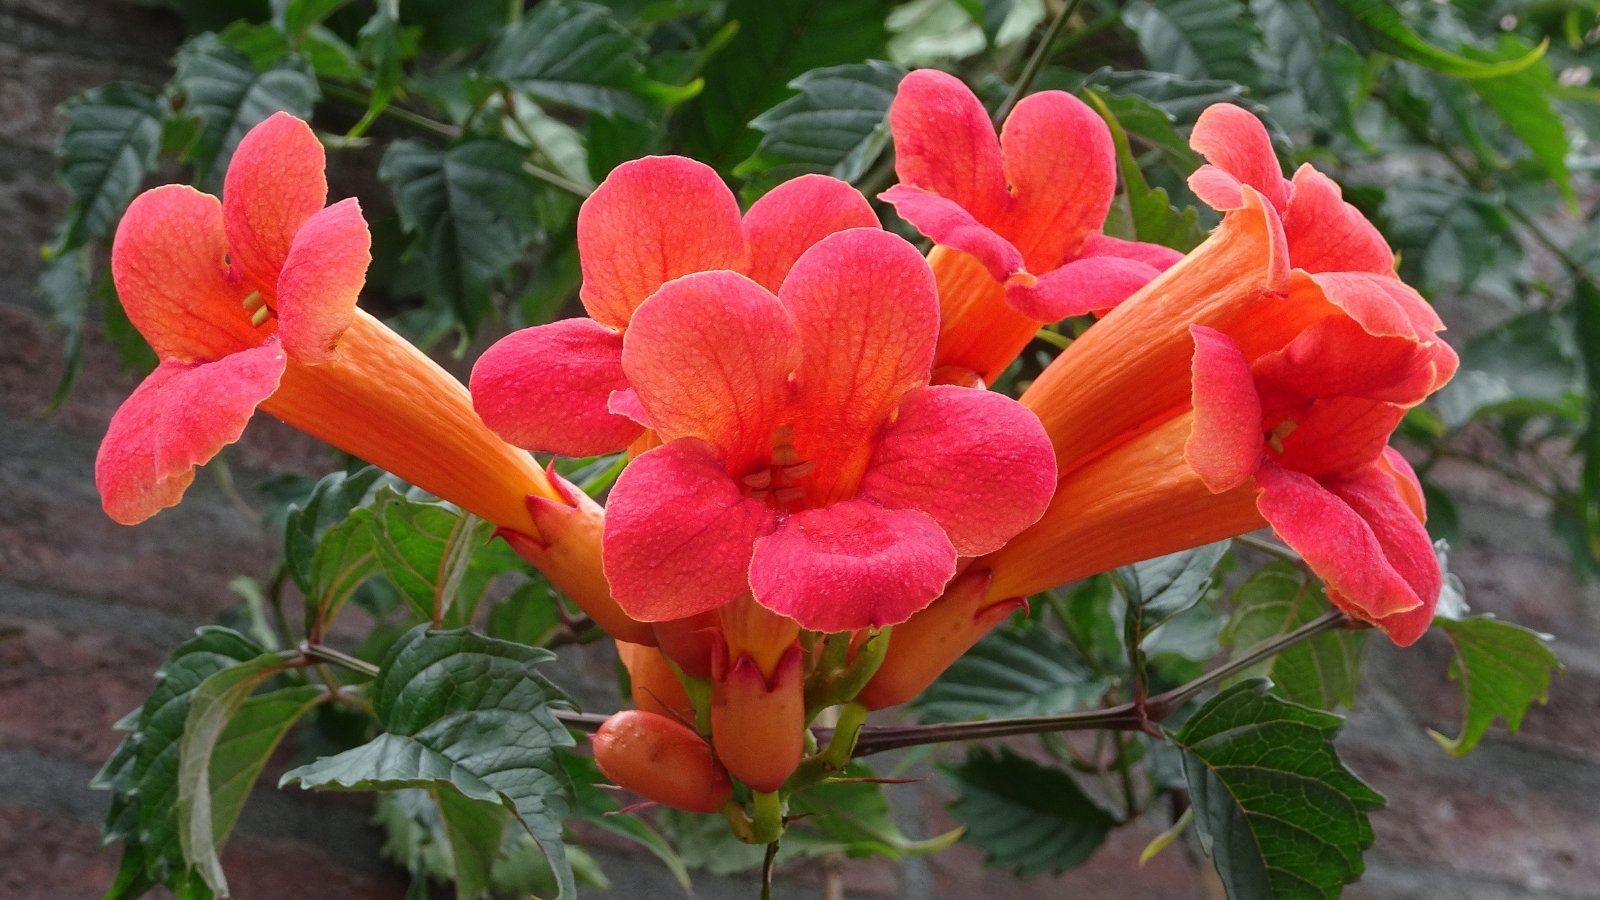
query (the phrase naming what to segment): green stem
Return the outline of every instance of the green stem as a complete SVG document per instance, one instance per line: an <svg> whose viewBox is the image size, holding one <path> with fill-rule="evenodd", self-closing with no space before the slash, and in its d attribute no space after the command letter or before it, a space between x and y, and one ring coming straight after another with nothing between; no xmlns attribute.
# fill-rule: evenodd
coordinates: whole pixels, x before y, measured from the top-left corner
<svg viewBox="0 0 1600 900"><path fill-rule="evenodd" d="M1277 638L1263 643L1225 664L1179 687L1152 698L1146 706L1151 717L1158 720L1180 707L1195 695L1209 687L1249 668L1288 647L1344 625L1351 620L1342 612L1334 608L1297 629Z"/></svg>
<svg viewBox="0 0 1600 900"><path fill-rule="evenodd" d="M753 821L753 833L754 843L774 845L781 836L783 831L782 799L779 792L752 791Z"/></svg>
<svg viewBox="0 0 1600 900"><path fill-rule="evenodd" d="M306 642L301 643L299 650L304 657L312 660L331 663L375 678L380 671L378 666L319 643Z"/></svg>
<svg viewBox="0 0 1600 900"><path fill-rule="evenodd" d="M383 115L446 139L453 139L460 136L461 130L454 126L431 119L391 103L384 108ZM360 92L336 83L321 81L319 85L323 93L327 96L354 104L364 109L370 104L370 98Z"/></svg>
<svg viewBox="0 0 1600 900"><path fill-rule="evenodd" d="M1026 95L1043 66L1050 53L1051 48L1069 20L1081 4L1082 0L1070 0L1052 22L1025 65L1010 93L995 113L994 121L997 125L1003 122L1010 111L1021 98Z"/></svg>

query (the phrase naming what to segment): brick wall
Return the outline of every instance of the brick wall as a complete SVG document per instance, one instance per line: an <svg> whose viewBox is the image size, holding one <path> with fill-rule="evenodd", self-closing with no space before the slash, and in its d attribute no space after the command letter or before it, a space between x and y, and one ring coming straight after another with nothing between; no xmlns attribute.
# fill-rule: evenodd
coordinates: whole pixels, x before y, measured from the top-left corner
<svg viewBox="0 0 1600 900"><path fill-rule="evenodd" d="M234 602L226 584L240 573L262 577L274 553L273 539L239 508L254 481L277 470L317 472L327 460L318 447L271 421L258 421L229 458L240 490L234 495L203 474L182 506L132 530L102 516L90 476L95 449L111 412L135 382L115 368L108 349L92 341L80 386L53 416L44 411L61 369L59 342L32 290L39 256L65 198L52 179L57 104L87 87L118 78L161 83L180 33L167 16L123 0L0 0L0 218L0 553L0 861L0 898L97 897L111 881L117 858L96 840L106 798L85 786L118 739L110 725L146 695L154 667L188 633ZM1496 732L1467 760L1448 758L1424 733L1423 726L1452 730L1458 705L1443 646L1432 640L1404 653L1372 643L1368 688L1342 739L1349 764L1390 797L1390 808L1374 817L1379 838L1353 897L1600 897L1600 822L1592 799L1600 795L1600 677L1594 591L1575 586L1546 533L1537 501L1465 469L1447 474L1461 497L1467 536L1453 559L1475 606L1556 634L1568 674L1556 682L1550 707L1532 712L1520 737ZM903 865L850 861L798 865L786 873L778 897L816 897L841 882L848 897L900 898L997 896L1210 898L1221 894L1208 866L1180 847L1139 868L1136 855L1163 822L1119 832L1088 866L1024 886L981 867L981 853L965 846ZM364 798L277 792L269 787L253 796L224 861L239 897L400 898L406 879L382 862ZM672 896L676 891L661 866L595 836L616 897ZM895 811L907 832L920 837L951 827L937 784L892 788ZM696 883L700 897L750 897L750 882L702 876ZM604 659L572 662L604 678Z"/></svg>

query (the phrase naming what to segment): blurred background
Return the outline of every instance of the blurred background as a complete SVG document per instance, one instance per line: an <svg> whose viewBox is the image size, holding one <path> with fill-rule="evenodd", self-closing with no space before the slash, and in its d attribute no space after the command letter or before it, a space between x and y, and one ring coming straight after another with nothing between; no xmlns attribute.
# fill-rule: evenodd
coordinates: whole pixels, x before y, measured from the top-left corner
<svg viewBox="0 0 1600 900"><path fill-rule="evenodd" d="M1589 448L1598 442L1587 359L1600 357L1600 242L1596 86L1600 16L1593 2L1419 4L1429 38L1477 60L1513 59L1550 40L1539 65L1494 82L1461 80L1417 63L1372 64L1380 50L1405 59L1406 40L1325 5L1253 0L1247 19L1238 0L1089 3L1037 85L1122 84L1098 67L1169 69L1163 106L1180 131L1203 104L1192 84L1206 83L1211 96L1262 102L1279 134L1345 185L1348 197L1371 213L1401 253L1403 275L1438 304L1465 365L1455 385L1405 425L1406 450L1427 478L1434 535L1451 541L1450 563L1472 607L1549 633L1565 670L1514 736L1497 727L1470 757L1450 757L1426 732L1455 733L1461 709L1446 642L1431 638L1406 651L1369 641L1366 682L1339 745L1346 764L1389 798L1353 897L1600 898L1600 591L1595 586L1597 531ZM264 417L198 480L184 504L135 529L117 526L103 516L92 481L94 453L111 413L138 381L139 350L105 302L105 279L63 289L63 254L92 276L104 247L61 233L71 196L57 176L64 101L110 81L165 86L179 45L199 29L225 26L233 3L0 0L0 296L0 897L99 897L116 876L117 850L98 846L107 797L87 785L121 737L111 726L149 693L151 672L195 627L234 612L269 575L280 550L272 497L339 464L326 448ZM1180 846L1139 867L1136 856L1165 822L1120 829L1083 867L1028 883L982 866L983 852L967 846L897 863L828 857L790 864L778 897L964 898L978 895L1220 897L1208 863ZM409 874L386 859L369 798L273 790L274 761L223 858L239 897L384 898L408 896ZM380 264L372 304L444 354L457 373L494 336L559 309L574 287L568 249L540 238L524 245L546 275L504 271L493 278L498 303L477 310ZM889 5L879 41L854 57L963 68L982 89L985 67L1010 71L1056 5L922 0ZM680 889L655 859L597 833L587 842L619 897L671 896ZM332 154L334 196L358 195L394 247L403 244L375 153ZM935 780L890 789L895 822L918 839L949 830L948 790ZM565 685L613 683L608 650L566 655ZM1180 199L1182 158L1144 141L1150 176ZM696 873L697 897L749 897L749 879ZM742 168L752 186L797 164L769 153L766 163ZM700 125L658 140L715 149L705 115ZM765 96L783 100L786 80L832 60L824 53L798 71L774 70ZM405 15L447 23L449 3L400 3ZM751 151L728 145L714 162L725 169ZM605 688L593 687L589 709L615 708ZM171 163L146 184L184 177ZM722 89L709 70L707 97Z"/></svg>

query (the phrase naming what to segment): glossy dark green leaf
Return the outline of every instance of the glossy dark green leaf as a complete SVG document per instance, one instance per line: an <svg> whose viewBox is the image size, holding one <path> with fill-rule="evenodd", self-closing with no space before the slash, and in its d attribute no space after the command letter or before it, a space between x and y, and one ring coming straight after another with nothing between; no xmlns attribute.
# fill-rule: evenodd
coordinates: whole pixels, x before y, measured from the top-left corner
<svg viewBox="0 0 1600 900"><path fill-rule="evenodd" d="M282 671L297 652L272 653L219 671L206 678L193 693L180 742L176 811L179 843L185 860L219 897L230 894L219 856L249 793L266 761L288 730L315 702L324 690L319 685L296 685L258 696L251 696L264 682Z"/></svg>
<svg viewBox="0 0 1600 900"><path fill-rule="evenodd" d="M212 35L203 35L188 42L178 53L174 84L185 99L183 114L198 118L201 128L187 155L194 164L200 181L218 187L235 147L248 130L278 111L284 111L308 119L320 92L309 64L296 57L289 57L264 70L259 70L244 53L225 45Z"/></svg>
<svg viewBox="0 0 1600 900"><path fill-rule="evenodd" d="M1191 168L1198 167L1198 158L1177 135L1168 114L1148 101L1135 95L1116 96L1086 87L1086 96L1106 121L1112 136L1123 188L1119 201L1125 203L1133 229L1130 238L1187 251L1197 245L1204 237L1199 226L1197 210L1191 207L1181 211L1174 208L1165 189L1149 185L1133 155L1128 136L1128 122L1138 123L1144 137L1174 156L1180 165L1193 159Z"/></svg>
<svg viewBox="0 0 1600 900"><path fill-rule="evenodd" d="M367 110L360 121L351 131L352 135L361 135L386 108L400 90L404 76L403 62L415 49L415 41L405 42L399 18L399 0L380 0L372 16L360 29L357 44L359 55L372 72L372 88Z"/></svg>
<svg viewBox="0 0 1600 900"><path fill-rule="evenodd" d="M1328 32L1318 15L1316 5L1302 0L1249 0L1250 10L1262 32L1263 44L1259 59L1264 70L1280 88L1300 98L1308 114L1352 134L1356 94L1359 85L1362 62L1359 52L1342 38Z"/></svg>
<svg viewBox="0 0 1600 900"><path fill-rule="evenodd" d="M1274 692L1292 702L1327 710L1342 705L1353 708L1361 670L1362 651L1367 632L1332 631L1292 646L1246 671L1243 677L1267 677L1272 680ZM1319 585L1308 579L1300 568L1287 562L1276 562L1260 569L1234 591L1232 599L1235 608L1222 633L1222 640L1237 654L1305 625L1330 609L1330 604Z"/></svg>
<svg viewBox="0 0 1600 900"><path fill-rule="evenodd" d="M1387 223L1384 233L1401 257L1401 275L1422 291L1469 288L1487 267L1494 265L1510 226L1496 198L1457 182L1422 175L1389 185L1382 207Z"/></svg>
<svg viewBox="0 0 1600 900"><path fill-rule="evenodd" d="M1025 878L1048 872L1059 873L1087 861L1116 823L1113 817L1094 803L1065 771L1040 765L1002 748L998 751L974 749L960 766L945 770L959 795L949 808L954 818L968 829L964 840L986 851L986 865L1010 870Z"/></svg>
<svg viewBox="0 0 1600 900"><path fill-rule="evenodd" d="M485 589L495 576L522 568L521 560L501 542L490 542L493 525L444 503L415 501L387 489L378 492L372 508L371 532L378 564L420 616L434 622L447 615L452 623L469 621Z"/></svg>
<svg viewBox="0 0 1600 900"><path fill-rule="evenodd" d="M789 84L799 93L756 117L749 125L764 134L754 154L735 169L734 174L753 181L751 193L759 194L782 181L806 173L821 172L850 182L860 178L889 144L887 113L905 69L887 62L876 60L809 71Z"/></svg>
<svg viewBox="0 0 1600 900"><path fill-rule="evenodd" d="M1043 627L1004 627L993 631L953 664L915 701L913 709L924 722L945 722L1051 714L1087 708L1097 704L1109 686L1108 680L1096 676L1079 658L1075 648Z"/></svg>
<svg viewBox="0 0 1600 900"><path fill-rule="evenodd" d="M646 78L642 58L646 50L645 43L614 19L605 7L589 3L551 0L538 4L524 20L503 34L485 64L486 76L549 102L570 106L607 116L646 120L653 114L646 97L656 94L678 102L694 92L654 84Z"/></svg>
<svg viewBox="0 0 1600 900"><path fill-rule="evenodd" d="M1577 211L1571 175L1566 159L1570 149L1566 126L1551 100L1558 91L1556 76L1548 62L1539 60L1511 74L1471 80L1471 87L1528 149L1542 170L1560 189L1572 210ZM1537 55L1538 49L1515 37L1505 36L1495 54L1468 51L1475 59L1522 59L1531 53Z"/></svg>
<svg viewBox="0 0 1600 900"><path fill-rule="evenodd" d="M1138 646L1149 633L1168 620L1197 604L1212 587L1212 573L1229 548L1230 542L1223 541L1118 568L1112 575L1112 585L1126 602L1125 641L1128 647Z"/></svg>
<svg viewBox="0 0 1600 900"><path fill-rule="evenodd" d="M470 799L456 792L437 788L394 790L379 796L375 821L385 833L384 854L411 873L415 880L454 882L457 900L476 900L490 896L494 863L500 856L506 829L512 818L506 809L498 803Z"/></svg>
<svg viewBox="0 0 1600 900"><path fill-rule="evenodd" d="M1123 10L1122 19L1136 35L1145 58L1152 64L1190 80L1215 80L1251 83L1257 75L1252 51L1259 41L1259 34L1246 6L1238 0L1135 0Z"/></svg>
<svg viewBox="0 0 1600 900"><path fill-rule="evenodd" d="M564 694L534 669L555 658L548 651L491 639L463 630L432 632L419 625L391 648L372 687L373 708L386 732L367 744L286 772L281 782L316 789L368 791L415 787L454 791L469 799L501 804L514 813L549 859L562 896L570 896L575 887L561 835L562 823L572 807L572 786L556 754L556 748L572 746L574 738L552 715L552 707L571 706Z"/></svg>
<svg viewBox="0 0 1600 900"><path fill-rule="evenodd" d="M715 167L725 168L753 154L759 134L747 128L749 121L786 98L790 81L813 69L858 63L866 59L882 58L888 35L884 22L892 3L882 0L842 3L827 0L729 0L723 21L738 23L735 35L708 60L702 72L706 86L699 96L680 111L685 151Z"/></svg>
<svg viewBox="0 0 1600 900"><path fill-rule="evenodd" d="M897 859L934 853L956 842L962 835L961 828L920 840L908 837L894 821L884 792L895 787L867 780L876 777L874 771L860 762L854 762L834 780L821 782L795 794L791 800L792 813L807 817L802 820L805 826L785 836L785 843L794 843L796 851L805 855L818 856L841 852L853 858L876 856Z"/></svg>
<svg viewBox="0 0 1600 900"><path fill-rule="evenodd" d="M1539 47L1519 58L1492 62L1479 61L1440 49L1422 38L1403 20L1399 7L1388 0L1332 0L1371 32L1382 49L1401 59L1456 78L1487 78L1512 74L1535 64L1543 56L1544 46Z"/></svg>
<svg viewBox="0 0 1600 900"><path fill-rule="evenodd" d="M1546 703L1552 671L1561 669L1560 662L1549 647L1549 637L1511 623L1500 621L1488 615L1461 619L1439 618L1434 623L1453 643L1456 655L1449 672L1460 684L1463 701L1463 720L1460 734L1452 739L1436 732L1429 732L1451 754L1461 756L1471 753L1498 717L1515 733L1534 702Z"/></svg>
<svg viewBox="0 0 1600 900"><path fill-rule="evenodd" d="M60 176L72 197L54 249L58 253L69 251L86 242L109 238L117 221L156 164L164 124L171 109L157 93L141 85L114 83L88 90L65 103L60 110L66 122L58 148Z"/></svg>
<svg viewBox="0 0 1600 900"><path fill-rule="evenodd" d="M177 811L181 748L192 700L197 689L214 674L254 661L265 655L263 648L236 632L218 627L204 627L190 640L179 646L155 674L155 688L140 709L117 724L119 729L130 732L91 785L114 794L103 830L105 840L123 842L124 863L111 896L137 898L149 884L167 884L170 888L189 878L180 841ZM202 890L205 882L195 878Z"/></svg>
<svg viewBox="0 0 1600 900"><path fill-rule="evenodd" d="M1532 311L1512 318L1476 336L1461 349L1462 365L1455 378L1432 401L1446 427L1457 428L1481 415L1502 412L1552 414L1575 419L1582 415L1578 398L1582 388L1581 373L1568 320L1545 311Z"/></svg>
<svg viewBox="0 0 1600 900"><path fill-rule="evenodd" d="M1365 870L1362 855L1375 837L1367 814L1384 806L1384 798L1350 772L1338 757L1332 742L1344 721L1338 716L1284 701L1268 692L1268 682L1256 679L1222 691L1191 717L1171 739L1183 752L1183 765L1195 814L1195 825L1203 848L1211 856L1230 898L1312 897L1333 899Z"/></svg>
<svg viewBox="0 0 1600 900"><path fill-rule="evenodd" d="M1117 70L1104 68L1092 72L1082 80L1081 86L1103 88L1105 92L1117 96L1138 96L1163 111L1179 126L1191 126L1208 106L1224 102L1243 106L1260 116L1266 111L1262 106L1247 99L1245 86L1234 82L1215 80L1194 80L1164 71ZM1269 130L1273 126L1268 118Z"/></svg>
<svg viewBox="0 0 1600 900"><path fill-rule="evenodd" d="M467 139L444 150L410 138L392 143L379 166L379 176L391 186L404 229L415 237L409 252L422 267L425 288L430 297L452 306L470 330L490 311L490 288L522 256L529 240L538 233L533 180L522 169L525 153L514 144L497 138Z"/></svg>
<svg viewBox="0 0 1600 900"><path fill-rule="evenodd" d="M291 506L286 518L285 533L285 556L289 571L303 594L312 594L315 558L324 533L329 529L345 521L356 508L369 505L381 488L399 488L403 484L392 476L373 466L364 466L352 472L336 472L322 477L305 500Z"/></svg>

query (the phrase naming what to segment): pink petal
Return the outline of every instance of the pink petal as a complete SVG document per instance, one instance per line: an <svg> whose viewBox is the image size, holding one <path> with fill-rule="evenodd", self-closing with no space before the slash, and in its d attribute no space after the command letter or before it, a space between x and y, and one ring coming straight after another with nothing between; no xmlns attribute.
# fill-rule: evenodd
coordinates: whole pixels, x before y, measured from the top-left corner
<svg viewBox="0 0 1600 900"><path fill-rule="evenodd" d="M653 427L636 390L629 388L613 390L608 398L607 405L608 410L616 415L622 416L636 423L645 429L649 429Z"/></svg>
<svg viewBox="0 0 1600 900"><path fill-rule="evenodd" d="M469 383L474 408L487 426L507 442L531 450L578 457L622 450L643 431L638 424L610 411L607 405L612 392L629 386L621 364L623 336L584 316L520 330L493 344L475 363Z"/></svg>
<svg viewBox="0 0 1600 900"><path fill-rule="evenodd" d="M784 284L779 297L794 319L802 355L798 378L800 408L794 443L803 458L818 462L819 499L841 499L850 496L871 451L870 441L909 389L928 383L940 320L934 276L921 255L905 240L885 231L857 229L826 237L800 258Z"/></svg>
<svg viewBox="0 0 1600 900"><path fill-rule="evenodd" d="M1086 239L1080 257L1107 256L1142 262L1160 271L1164 271L1182 259L1184 254L1174 249L1153 243L1125 240L1097 233Z"/></svg>
<svg viewBox="0 0 1600 900"><path fill-rule="evenodd" d="M790 398L789 378L800 362L800 340L790 316L777 298L744 276L723 270L688 275L666 284L637 310L623 341L622 366L647 415L664 441L689 436L702 438L724 454L730 471L741 474L753 463L769 457L774 428L781 423Z"/></svg>
<svg viewBox="0 0 1600 900"><path fill-rule="evenodd" d="M1131 296L1160 274L1159 270L1143 262L1111 256L1095 256L1073 260L1035 279L1025 273L1011 278L1006 285L1006 301L1011 308L1040 322L1055 322L1068 317L1109 310Z"/></svg>
<svg viewBox="0 0 1600 900"><path fill-rule="evenodd" d="M1338 307L1373 335L1407 337L1426 341L1435 333L1444 329L1444 325L1430 305L1413 289L1393 276L1355 272L1329 272L1310 274L1296 272L1291 275L1291 293L1306 290L1317 290L1331 303Z"/></svg>
<svg viewBox="0 0 1600 900"><path fill-rule="evenodd" d="M577 222L577 237L583 276L581 299L593 319L617 329L625 329L635 309L664 283L688 273L717 269L744 270L747 260L737 200L715 171L701 163L683 157L669 156L638 159L617 166L581 207Z"/></svg>
<svg viewBox="0 0 1600 900"><path fill-rule="evenodd" d="M1044 91L1024 97L1008 115L1001 133L1004 172L1014 200L1004 222L1004 232L1023 249L1029 270L1045 273L1079 252L1086 238L1101 231L1115 191L1117 174L1113 142L1105 121L1084 102L1063 91Z"/></svg>
<svg viewBox="0 0 1600 900"><path fill-rule="evenodd" d="M756 201L745 214L742 227L749 254L748 276L775 294L797 259L817 241L833 233L851 228L879 228L879 222L866 198L845 182L821 174L809 174L783 183Z"/></svg>
<svg viewBox="0 0 1600 900"><path fill-rule="evenodd" d="M167 360L161 363L116 411L98 452L95 477L106 513L120 524L135 524L178 502L194 477L194 467L212 459L221 449L239 438L258 405L277 389L287 358L275 341L231 354L217 361L197 365Z"/></svg>
<svg viewBox="0 0 1600 900"><path fill-rule="evenodd" d="M768 505L743 495L740 486L730 478L714 448L690 437L671 442L642 454L625 469L610 493L606 511L603 540L603 566L616 601L629 616L640 621L655 622L683 618L710 611L748 592L752 547L757 538L772 531L776 517Z"/></svg>
<svg viewBox="0 0 1600 900"><path fill-rule="evenodd" d="M967 210L978 221L992 226L1009 201L999 142L987 111L969 88L955 76L925 68L911 73L901 81L890 111L890 125L894 143L896 170L901 183L945 198Z"/></svg>
<svg viewBox="0 0 1600 900"><path fill-rule="evenodd" d="M936 244L967 253L980 261L991 276L1000 282L1024 268L1023 255L1011 243L974 217L967 208L943 196L903 184L893 187L879 195L881 199L895 206L898 214Z"/></svg>
<svg viewBox="0 0 1600 900"><path fill-rule="evenodd" d="M1394 273L1395 255L1375 226L1356 208L1343 200L1340 187L1331 179L1307 164L1296 170L1284 220L1293 265L1308 272L1368 272L1392 277Z"/></svg>
<svg viewBox="0 0 1600 900"><path fill-rule="evenodd" d="M1053 449L1037 417L1012 399L989 391L953 386L915 388L902 399L898 416L881 437L860 487L860 496L892 509L912 508L928 515L942 527L960 556L975 556L996 550L1017 533L1040 518L1054 492L1056 473Z"/></svg>
<svg viewBox="0 0 1600 900"><path fill-rule="evenodd" d="M1434 390L1435 373L1433 346L1406 337L1374 337L1351 318L1336 315L1322 319L1300 333L1282 349L1268 354L1256 362L1254 371L1266 406L1291 405L1311 398L1344 396L1358 397L1414 406Z"/></svg>
<svg viewBox="0 0 1600 900"><path fill-rule="evenodd" d="M296 235L278 281L276 310L279 320L279 336L287 353L301 363L324 363L334 359L336 341L350 325L371 259L371 235L357 201L352 197L321 210L310 217Z"/></svg>
<svg viewBox="0 0 1600 900"><path fill-rule="evenodd" d="M288 257L298 229L325 204L327 190L324 149L306 122L280 111L248 131L231 159L224 183L223 204L231 263L249 289L258 290L270 301L276 296L279 273Z"/></svg>
<svg viewBox="0 0 1600 900"><path fill-rule="evenodd" d="M1220 103L1208 107L1198 118L1190 137L1190 145L1211 164L1239 181L1256 189L1280 214L1286 209L1288 198L1288 183L1284 177L1266 129L1254 115L1232 104ZM1210 202L1192 178L1190 184L1202 198ZM1210 186L1204 183L1215 176L1201 178L1202 187ZM1236 208L1230 205L1218 209Z"/></svg>
<svg viewBox="0 0 1600 900"><path fill-rule="evenodd" d="M1408 535L1395 514L1411 515L1399 503L1399 511L1384 506L1373 485L1362 479L1342 484L1336 492L1311 477L1267 462L1257 474L1259 511L1282 539L1298 552L1328 586L1330 598L1351 615L1374 622L1426 606L1411 583L1398 570L1389 553L1396 553L1409 570L1417 535ZM1378 522L1369 522L1367 515L1378 513ZM1362 504L1358 509L1348 501L1351 496ZM1379 530L1390 532L1384 541L1378 537ZM1428 543L1424 532L1420 541Z"/></svg>
<svg viewBox="0 0 1600 900"><path fill-rule="evenodd" d="M1230 173L1212 165L1203 165L1190 175L1187 181L1189 188L1198 198L1214 209L1223 212L1233 211L1243 207L1242 182Z"/></svg>
<svg viewBox="0 0 1600 900"><path fill-rule="evenodd" d="M1255 473L1263 457L1263 413L1248 360L1237 344L1224 334L1208 327L1196 325L1189 327L1196 345L1192 365L1192 397L1195 423L1185 446L1185 459L1212 493L1221 493L1246 483Z"/></svg>
<svg viewBox="0 0 1600 900"><path fill-rule="evenodd" d="M252 327L251 314L240 305L249 291L230 280L226 262L228 251L221 206L215 198L183 185L167 185L144 192L133 201L118 226L113 243L111 265L117 292L129 319L162 358L189 362L216 360L241 349L260 344L271 331Z"/></svg>
<svg viewBox="0 0 1600 900"><path fill-rule="evenodd" d="M1315 401L1304 410L1291 415L1294 428L1282 437L1283 450L1275 455L1280 465L1317 478L1327 477L1369 466L1382 455L1390 438L1406 411L1404 406L1353 397L1335 397Z"/></svg>
<svg viewBox="0 0 1600 900"><path fill-rule="evenodd" d="M1425 524L1427 518L1425 497L1420 480L1409 462L1394 447L1385 447L1379 463L1392 477L1402 498L1417 520Z"/></svg>
<svg viewBox="0 0 1600 900"><path fill-rule="evenodd" d="M757 540L750 564L750 582L757 603L798 622L802 628L829 633L900 624L935 599L955 572L956 551L940 526L920 511L885 509L866 500L850 500L790 515L773 533Z"/></svg>
<svg viewBox="0 0 1600 900"><path fill-rule="evenodd" d="M1382 468L1375 466L1327 484L1328 488L1368 524L1382 549L1388 562L1422 602L1415 608L1378 617L1375 623L1400 647L1415 643L1431 624L1442 587L1443 578L1431 540L1418 517L1413 512L1399 484ZM1345 596L1343 607L1357 615L1356 609L1365 609L1355 596Z"/></svg>

